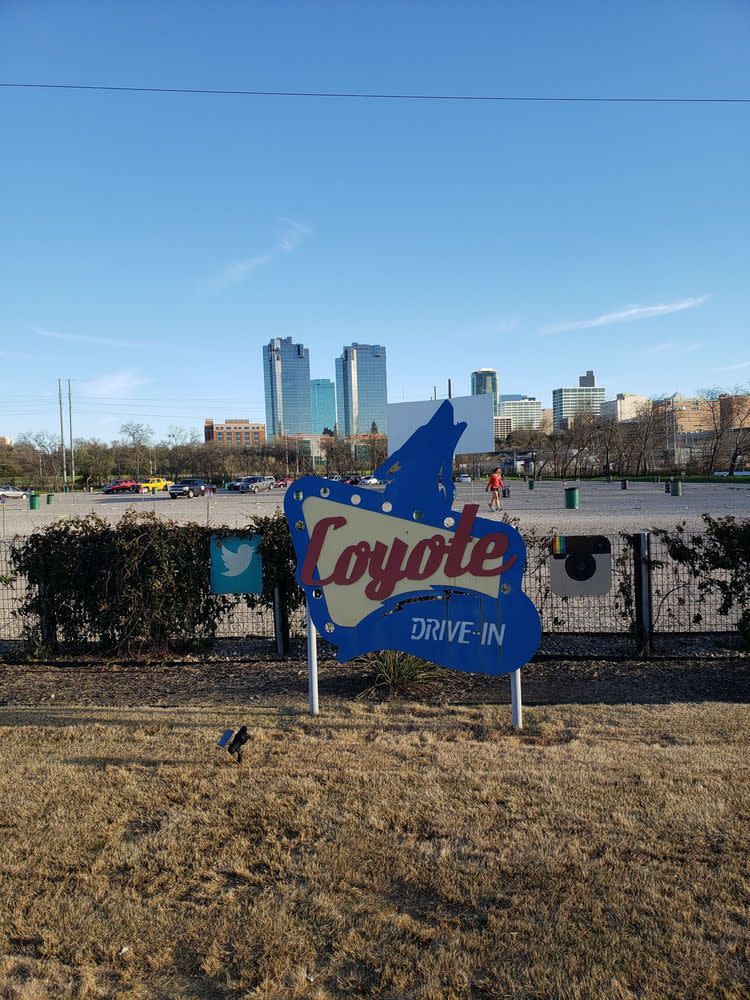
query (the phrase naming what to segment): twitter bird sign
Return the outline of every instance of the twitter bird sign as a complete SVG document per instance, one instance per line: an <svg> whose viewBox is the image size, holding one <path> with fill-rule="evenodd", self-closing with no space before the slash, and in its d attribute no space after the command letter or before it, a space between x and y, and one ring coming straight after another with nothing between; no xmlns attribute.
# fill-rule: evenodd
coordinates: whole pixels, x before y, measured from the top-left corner
<svg viewBox="0 0 750 1000"><path fill-rule="evenodd" d="M217 594L237 594L258 593L262 592L262 562L258 547L261 541L261 535L237 535L225 536L216 534L211 536L211 592Z"/></svg>

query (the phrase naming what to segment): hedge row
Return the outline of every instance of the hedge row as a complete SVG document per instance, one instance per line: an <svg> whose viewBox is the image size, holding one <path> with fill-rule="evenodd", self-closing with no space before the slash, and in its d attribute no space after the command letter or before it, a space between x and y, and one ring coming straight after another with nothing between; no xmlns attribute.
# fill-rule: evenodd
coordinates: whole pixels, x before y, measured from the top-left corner
<svg viewBox="0 0 750 1000"><path fill-rule="evenodd" d="M111 652L158 651L180 642L213 641L222 617L242 600L252 608L273 608L275 587L282 589L287 610L302 605L303 595L294 582L294 555L286 519L281 513L252 520L241 531L260 534L264 573L263 593L256 595L217 595L210 592L210 536L217 534L229 535L237 532L159 519L153 512L141 513L129 510L117 524L110 524L95 514L57 522L14 543L10 556L15 571L26 578L28 586L20 611L28 641L41 650L53 652L60 640L75 644L97 640L103 649Z"/></svg>

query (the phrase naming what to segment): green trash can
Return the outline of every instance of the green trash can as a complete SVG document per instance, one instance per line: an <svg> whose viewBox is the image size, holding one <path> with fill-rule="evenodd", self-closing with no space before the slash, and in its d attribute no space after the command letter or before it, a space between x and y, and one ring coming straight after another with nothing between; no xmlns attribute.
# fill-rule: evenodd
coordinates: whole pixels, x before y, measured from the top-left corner
<svg viewBox="0 0 750 1000"><path fill-rule="evenodd" d="M47 505L48 505L52 504L54 496L54 494L49 492L46 496L46 501Z"/></svg>
<svg viewBox="0 0 750 1000"><path fill-rule="evenodd" d="M150 488L150 492L152 496L155 496L157 493L157 489L154 485Z"/></svg>
<svg viewBox="0 0 750 1000"><path fill-rule="evenodd" d="M528 481L528 489L530 490L534 490L535 486L535 480L530 478Z"/></svg>
<svg viewBox="0 0 750 1000"><path fill-rule="evenodd" d="M671 496L679 497L683 495L683 483L679 480L674 480L671 485Z"/></svg>
<svg viewBox="0 0 750 1000"><path fill-rule="evenodd" d="M29 496L29 510L38 510L40 506L40 499L39 495L33 494Z"/></svg>
<svg viewBox="0 0 750 1000"><path fill-rule="evenodd" d="M567 487L565 490L565 509L579 509L579 503L580 495L578 487Z"/></svg>

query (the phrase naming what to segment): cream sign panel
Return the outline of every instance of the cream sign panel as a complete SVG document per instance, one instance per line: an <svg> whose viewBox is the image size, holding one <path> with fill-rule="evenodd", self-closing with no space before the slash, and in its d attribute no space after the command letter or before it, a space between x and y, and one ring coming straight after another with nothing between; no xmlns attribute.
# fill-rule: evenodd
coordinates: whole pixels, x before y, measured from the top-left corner
<svg viewBox="0 0 750 1000"><path fill-rule="evenodd" d="M459 588L463 577L472 576L471 588L489 597L497 597L503 568L503 554L507 548L507 538L499 534L479 539L469 535L478 508L467 509L460 518L455 532L414 522L410 523L381 513L323 499L309 498L303 502L304 519L311 534L311 543L301 577L304 583L323 587L331 620L340 626L355 626L388 598L431 587ZM317 581L313 575L313 567L317 568Z"/></svg>

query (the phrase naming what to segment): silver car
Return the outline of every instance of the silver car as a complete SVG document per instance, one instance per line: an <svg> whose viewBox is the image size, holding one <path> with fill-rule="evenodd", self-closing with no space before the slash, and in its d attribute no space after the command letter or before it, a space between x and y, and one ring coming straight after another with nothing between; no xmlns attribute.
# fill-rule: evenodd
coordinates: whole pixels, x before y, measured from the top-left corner
<svg viewBox="0 0 750 1000"><path fill-rule="evenodd" d="M2 484L0 487L0 497L6 499L26 499L28 495L27 492L9 484Z"/></svg>
<svg viewBox="0 0 750 1000"><path fill-rule="evenodd" d="M239 486L239 492L244 493L250 492L256 494L262 490L270 490L274 488L275 482L274 477L268 476L249 476L242 479Z"/></svg>

